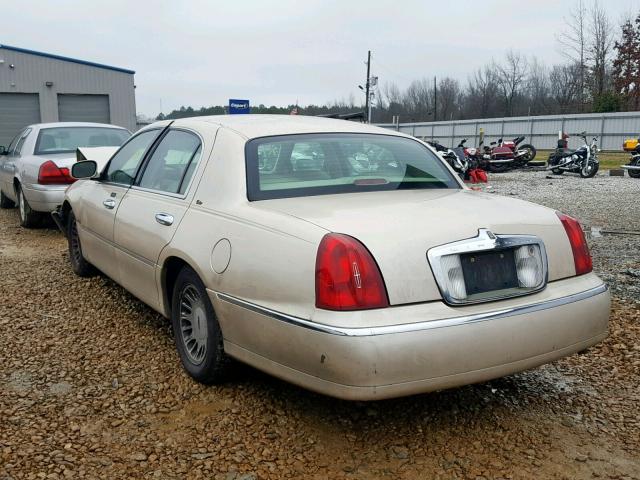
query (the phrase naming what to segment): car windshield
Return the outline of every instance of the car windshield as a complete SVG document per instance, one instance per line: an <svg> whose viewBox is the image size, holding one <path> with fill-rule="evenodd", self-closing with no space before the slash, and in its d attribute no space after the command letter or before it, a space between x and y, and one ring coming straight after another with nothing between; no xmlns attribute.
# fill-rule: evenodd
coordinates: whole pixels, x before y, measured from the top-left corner
<svg viewBox="0 0 640 480"><path fill-rule="evenodd" d="M118 128L100 127L56 127L41 129L37 140L34 155L47 154L66 153L75 151L79 147L121 146L130 135L128 130Z"/></svg>
<svg viewBox="0 0 640 480"><path fill-rule="evenodd" d="M332 133L321 134L290 135L259 138L249 141L246 148L247 183L249 200L255 200L367 191L410 189L461 188L459 184L440 159L430 150L416 140L392 135Z"/></svg>

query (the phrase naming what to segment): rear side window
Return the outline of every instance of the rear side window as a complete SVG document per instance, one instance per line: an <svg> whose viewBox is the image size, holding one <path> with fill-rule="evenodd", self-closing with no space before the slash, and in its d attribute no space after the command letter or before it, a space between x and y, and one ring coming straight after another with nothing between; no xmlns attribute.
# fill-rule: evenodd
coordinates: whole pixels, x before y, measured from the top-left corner
<svg viewBox="0 0 640 480"><path fill-rule="evenodd" d="M53 128L46 128L40 130L36 144L35 155L73 152L79 147L121 146L130 136L129 131L124 129L103 127L57 127Z"/></svg>
<svg viewBox="0 0 640 480"><path fill-rule="evenodd" d="M437 156L422 144L409 138L388 135L335 133L337 134L308 134L258 138L248 142L246 148L246 169L249 200L255 200L328 194L407 189L459 188L459 184Z"/></svg>
<svg viewBox="0 0 640 480"><path fill-rule="evenodd" d="M183 194L186 190L195 169L198 163L201 152L201 142L195 134L180 130L170 130L161 140L151 155L139 182L140 187L168 193Z"/></svg>
<svg viewBox="0 0 640 480"><path fill-rule="evenodd" d="M18 156L21 154L22 148L29 134L31 133L32 129L29 128L22 132L18 141L15 145L15 147L13 150L10 154L13 156Z"/></svg>

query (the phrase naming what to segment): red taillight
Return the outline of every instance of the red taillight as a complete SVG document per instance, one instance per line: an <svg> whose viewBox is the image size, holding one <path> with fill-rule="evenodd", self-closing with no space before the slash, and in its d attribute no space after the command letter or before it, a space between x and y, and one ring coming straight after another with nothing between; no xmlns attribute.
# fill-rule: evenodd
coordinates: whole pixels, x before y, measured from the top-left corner
<svg viewBox="0 0 640 480"><path fill-rule="evenodd" d="M324 236L319 246L316 261L316 307L331 310L354 310L380 308L389 306L388 298L383 280L377 264L370 253L363 244L354 238L343 234L330 233Z"/></svg>
<svg viewBox="0 0 640 480"><path fill-rule="evenodd" d="M64 167L58 167L53 161L49 160L40 165L38 176L38 183L43 185L58 184L71 184L77 180L71 176L68 168Z"/></svg>
<svg viewBox="0 0 640 480"><path fill-rule="evenodd" d="M588 273L592 271L592 260L584 233L580 224L577 220L560 212L556 212L567 234L573 253L576 275L580 275Z"/></svg>

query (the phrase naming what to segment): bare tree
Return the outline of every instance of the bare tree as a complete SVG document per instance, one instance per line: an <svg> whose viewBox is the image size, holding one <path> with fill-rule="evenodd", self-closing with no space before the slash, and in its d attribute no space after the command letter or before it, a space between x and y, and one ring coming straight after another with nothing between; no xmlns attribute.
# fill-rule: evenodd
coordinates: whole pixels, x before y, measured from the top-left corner
<svg viewBox="0 0 640 480"><path fill-rule="evenodd" d="M527 62L525 57L520 54L510 50L500 63L493 63L497 74L497 83L501 93L504 104L504 116L512 116L514 111L514 102L520 91L527 77Z"/></svg>
<svg viewBox="0 0 640 480"><path fill-rule="evenodd" d="M529 67L529 75L527 81L527 88L529 104L528 114L539 115L549 113L549 77L547 67L534 57L531 61Z"/></svg>
<svg viewBox="0 0 640 480"><path fill-rule="evenodd" d="M593 76L593 84L592 92L594 98L602 95L606 88L608 70L610 56L614 42L613 34L614 29L605 9L599 4L598 0L594 0L589 12L589 21L588 30L589 34L588 45L588 55Z"/></svg>
<svg viewBox="0 0 640 480"><path fill-rule="evenodd" d="M438 117L444 120L449 120L458 115L460 100L460 86L458 81L449 77L445 77L438 82L438 94L437 96L438 104L437 108L439 113Z"/></svg>
<svg viewBox="0 0 640 480"><path fill-rule="evenodd" d="M498 95L498 86L494 69L489 64L484 67L479 69L469 78L465 96L464 104L465 116L469 118L483 118L497 113L495 109Z"/></svg>
<svg viewBox="0 0 640 480"><path fill-rule="evenodd" d="M433 89L431 85L431 81L425 78L418 80L413 80L405 92L404 97L404 102L407 107L408 113L412 120L419 119L428 119L433 113Z"/></svg>
<svg viewBox="0 0 640 480"><path fill-rule="evenodd" d="M557 106L558 113L566 113L570 111L576 102L580 102L580 90L579 77L580 65L578 63L571 65L555 65L551 70L549 76L550 91Z"/></svg>
<svg viewBox="0 0 640 480"><path fill-rule="evenodd" d="M566 57L579 66L578 74L579 76L579 88L580 110L583 112L586 69L587 37L587 10L584 4L583 0L579 0L569 12L569 17L564 17L564 21L568 29L557 36L557 40L562 45L561 53Z"/></svg>

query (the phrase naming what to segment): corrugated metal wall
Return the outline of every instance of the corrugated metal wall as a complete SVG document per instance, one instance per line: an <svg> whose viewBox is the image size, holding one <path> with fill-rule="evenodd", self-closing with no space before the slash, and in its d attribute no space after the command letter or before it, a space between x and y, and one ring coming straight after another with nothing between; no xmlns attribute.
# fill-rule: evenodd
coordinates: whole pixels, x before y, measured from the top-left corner
<svg viewBox="0 0 640 480"><path fill-rule="evenodd" d="M621 150L623 141L627 138L638 138L640 134L640 112L625 112L623 113L589 114L559 115L527 117L515 117L438 122L408 123L401 123L397 126L392 124L379 124L380 127L395 129L426 140L433 140L448 146L455 146L464 138L468 139L467 145L472 146L477 145L480 128L484 129L486 142L495 140L501 137L508 139L525 134L525 143L530 143L541 149L554 149L557 143L558 133L561 129L570 135L569 148L579 147L581 140L573 134L585 131L591 136L598 136L600 148L607 150Z"/></svg>
<svg viewBox="0 0 640 480"><path fill-rule="evenodd" d="M136 130L136 115L134 81L134 74L51 58L0 48L0 93L39 93L42 122L58 122L58 94L96 94L109 96L110 123L124 127L132 131ZM52 82L52 86L46 86L46 82Z"/></svg>

